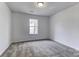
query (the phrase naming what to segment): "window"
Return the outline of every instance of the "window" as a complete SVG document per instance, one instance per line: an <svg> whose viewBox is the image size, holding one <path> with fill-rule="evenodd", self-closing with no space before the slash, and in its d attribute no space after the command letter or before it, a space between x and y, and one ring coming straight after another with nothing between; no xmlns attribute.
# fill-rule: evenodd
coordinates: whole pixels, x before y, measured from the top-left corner
<svg viewBox="0 0 79 59"><path fill-rule="evenodd" d="M38 34L38 20L36 19L29 19L29 34Z"/></svg>

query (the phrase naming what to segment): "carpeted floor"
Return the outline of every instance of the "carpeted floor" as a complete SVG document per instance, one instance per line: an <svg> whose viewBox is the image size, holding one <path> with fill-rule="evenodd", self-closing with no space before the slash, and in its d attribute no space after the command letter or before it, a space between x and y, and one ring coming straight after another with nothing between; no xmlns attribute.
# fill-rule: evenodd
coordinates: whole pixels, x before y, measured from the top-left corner
<svg viewBox="0 0 79 59"><path fill-rule="evenodd" d="M74 57L79 56L79 51L76 51L76 50L69 47L63 45L54 41L46 40L42 40L44 41L37 41L29 42L19 43L15 43L11 45L8 49L2 56L3 57Z"/></svg>

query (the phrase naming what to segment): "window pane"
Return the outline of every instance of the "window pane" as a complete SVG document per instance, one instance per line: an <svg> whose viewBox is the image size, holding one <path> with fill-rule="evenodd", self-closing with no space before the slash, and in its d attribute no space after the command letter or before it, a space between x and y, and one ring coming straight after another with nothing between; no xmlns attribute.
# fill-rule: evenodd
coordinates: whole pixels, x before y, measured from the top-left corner
<svg viewBox="0 0 79 59"><path fill-rule="evenodd" d="M30 19L29 23L31 27L32 26L38 26L38 20L36 19Z"/></svg>
<svg viewBox="0 0 79 59"><path fill-rule="evenodd" d="M34 26L34 20L30 19L30 23L29 21L30 26Z"/></svg>
<svg viewBox="0 0 79 59"><path fill-rule="evenodd" d="M34 22L35 26L38 26L38 20L35 20Z"/></svg>
<svg viewBox="0 0 79 59"><path fill-rule="evenodd" d="M38 27L35 27L35 34L38 34Z"/></svg>
<svg viewBox="0 0 79 59"><path fill-rule="evenodd" d="M30 27L30 28L29 31L30 29L30 34L34 34L34 27Z"/></svg>

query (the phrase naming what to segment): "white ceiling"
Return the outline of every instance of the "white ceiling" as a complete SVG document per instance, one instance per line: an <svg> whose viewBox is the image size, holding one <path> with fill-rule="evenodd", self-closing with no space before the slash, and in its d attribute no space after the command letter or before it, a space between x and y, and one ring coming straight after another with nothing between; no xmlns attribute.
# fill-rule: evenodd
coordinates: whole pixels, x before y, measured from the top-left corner
<svg viewBox="0 0 79 59"><path fill-rule="evenodd" d="M34 6L34 2L7 2L8 7L13 11L26 13L36 15L46 16L50 16L55 14L60 11L70 7L78 3L76 2L47 2L47 5L49 5L45 8L37 8Z"/></svg>

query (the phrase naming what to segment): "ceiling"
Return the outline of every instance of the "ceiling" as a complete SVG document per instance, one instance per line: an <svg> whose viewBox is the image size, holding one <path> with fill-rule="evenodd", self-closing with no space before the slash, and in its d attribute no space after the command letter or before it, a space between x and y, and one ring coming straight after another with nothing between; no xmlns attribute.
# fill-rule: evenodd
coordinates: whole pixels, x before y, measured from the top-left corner
<svg viewBox="0 0 79 59"><path fill-rule="evenodd" d="M34 6L34 2L8 2L5 4L7 4L9 8L13 11L26 13L36 15L46 16L50 16L55 14L60 11L70 7L78 3L79 2L47 2L47 7L43 8L38 8Z"/></svg>

